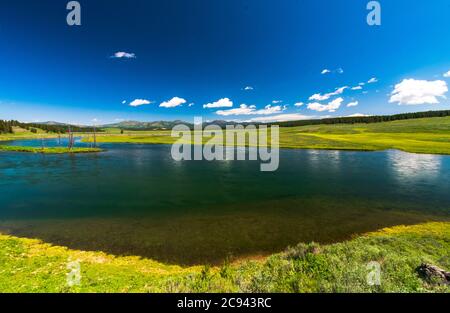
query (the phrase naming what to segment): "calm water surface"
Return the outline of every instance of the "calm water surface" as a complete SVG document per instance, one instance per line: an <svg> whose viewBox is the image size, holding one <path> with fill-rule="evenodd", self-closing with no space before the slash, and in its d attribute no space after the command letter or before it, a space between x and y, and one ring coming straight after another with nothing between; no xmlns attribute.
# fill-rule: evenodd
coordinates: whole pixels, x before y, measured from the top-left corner
<svg viewBox="0 0 450 313"><path fill-rule="evenodd" d="M0 230L17 235L40 238L46 241L75 248L104 251L115 254L140 255L171 263L188 264L207 262L219 262L228 257L255 256L274 252L302 241L331 242L348 238L354 234L402 223L408 224L432 220L448 220L450 213L450 156L412 154L396 151L372 152L353 152L302 150L281 150L279 171L271 173L259 171L259 162L253 161L172 161L169 145L102 144L106 152L95 154L61 155L48 155L21 153L0 153ZM41 145L40 141L22 141L7 143L17 145ZM45 146L58 146L59 140L45 140Z"/></svg>

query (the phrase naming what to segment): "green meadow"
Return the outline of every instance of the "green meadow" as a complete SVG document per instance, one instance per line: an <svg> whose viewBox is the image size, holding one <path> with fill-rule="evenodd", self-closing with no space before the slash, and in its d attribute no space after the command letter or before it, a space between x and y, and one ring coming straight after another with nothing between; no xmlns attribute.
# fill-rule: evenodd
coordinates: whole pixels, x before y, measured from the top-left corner
<svg viewBox="0 0 450 313"><path fill-rule="evenodd" d="M435 117L431 118L423 118L376 123L362 124L345 124L317 125L280 128L280 147L296 149L319 149L340 150L373 151L395 149L413 153L450 154L450 117ZM121 130L117 128L105 128L102 133L96 134L97 142L112 143L164 144L173 144L178 139L171 136L171 130L138 131L134 130ZM14 134L0 134L0 141L23 139L42 138L54 138L59 135L39 131L35 134L20 128L14 128ZM91 142L93 138L92 134L84 133L79 133L85 142ZM204 137L203 142L207 142L210 138Z"/></svg>
<svg viewBox="0 0 450 313"><path fill-rule="evenodd" d="M343 124L284 127L280 128L280 148L309 149L351 150L372 151L394 149L415 153L450 154L450 117L435 117L433 118L425 118L366 124ZM120 129L110 128L97 136L97 142L120 143L161 144L171 144L177 140L171 136L171 131L167 130L143 131L124 131L122 135ZM86 136L84 141L90 141L92 137ZM208 138L204 138L204 142L208 142Z"/></svg>

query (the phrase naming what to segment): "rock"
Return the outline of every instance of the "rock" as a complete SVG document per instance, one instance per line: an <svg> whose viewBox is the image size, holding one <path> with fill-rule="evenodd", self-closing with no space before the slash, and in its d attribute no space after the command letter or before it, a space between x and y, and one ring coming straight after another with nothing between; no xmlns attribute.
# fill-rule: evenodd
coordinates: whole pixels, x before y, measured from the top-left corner
<svg viewBox="0 0 450 313"><path fill-rule="evenodd" d="M450 283L450 272L448 272L436 266L430 264L422 263L416 270L423 279L425 280L429 283L433 283L449 285Z"/></svg>

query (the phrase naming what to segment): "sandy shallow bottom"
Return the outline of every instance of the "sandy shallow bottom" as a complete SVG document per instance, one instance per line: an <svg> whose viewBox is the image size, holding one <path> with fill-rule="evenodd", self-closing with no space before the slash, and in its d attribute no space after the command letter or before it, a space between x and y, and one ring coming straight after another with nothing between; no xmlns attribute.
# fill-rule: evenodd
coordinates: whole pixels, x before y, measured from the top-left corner
<svg viewBox="0 0 450 313"><path fill-rule="evenodd" d="M309 242L330 243L345 240L362 233L400 224L408 225L431 221L450 221L448 214L426 214L415 211L407 211L396 209L385 209L381 204L369 203L363 204L358 208L350 208L343 203L330 203L325 207L322 199L315 210L313 203L293 199L280 202L268 202L257 204L253 207L229 210L219 210L220 214L204 212L157 216L116 217L112 218L102 217L27 220L23 219L0 220L0 232L22 237L37 238L50 243L83 250L102 251L116 255L136 255L172 264L192 265L209 263L218 264L227 259L232 260L257 257L280 251L291 245L301 242Z"/></svg>

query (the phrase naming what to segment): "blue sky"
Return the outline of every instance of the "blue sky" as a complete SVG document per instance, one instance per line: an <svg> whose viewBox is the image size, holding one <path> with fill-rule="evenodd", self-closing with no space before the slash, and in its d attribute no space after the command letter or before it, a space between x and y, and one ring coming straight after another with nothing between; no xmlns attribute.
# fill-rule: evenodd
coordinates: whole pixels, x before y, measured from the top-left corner
<svg viewBox="0 0 450 313"><path fill-rule="evenodd" d="M66 1L47 0L41 1L5 0L0 2L0 118L33 122L51 120L84 124L117 122L123 120L138 120L142 121L182 119L192 121L194 116L201 116L206 120L220 119L249 121L282 120L363 114L369 115L431 110L450 109L448 88L450 72L450 2L446 0L420 1L398 0L381 0L382 25L369 27L366 22L367 0L295 0L269 1L265 0L113 1L81 0L81 26L68 26L66 22Z"/></svg>

